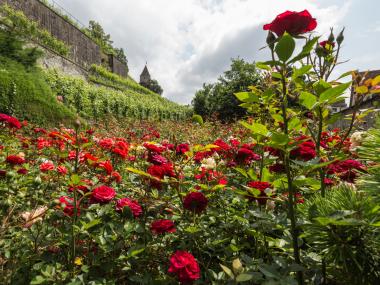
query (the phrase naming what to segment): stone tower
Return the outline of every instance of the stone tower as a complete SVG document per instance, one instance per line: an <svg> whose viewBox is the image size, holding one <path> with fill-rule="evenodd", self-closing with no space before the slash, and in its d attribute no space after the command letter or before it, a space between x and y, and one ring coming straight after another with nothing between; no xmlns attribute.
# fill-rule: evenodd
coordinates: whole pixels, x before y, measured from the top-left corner
<svg viewBox="0 0 380 285"><path fill-rule="evenodd" d="M147 66L146 64L140 76L140 84L144 86L150 85L149 84L151 80L151 77L147 67Z"/></svg>

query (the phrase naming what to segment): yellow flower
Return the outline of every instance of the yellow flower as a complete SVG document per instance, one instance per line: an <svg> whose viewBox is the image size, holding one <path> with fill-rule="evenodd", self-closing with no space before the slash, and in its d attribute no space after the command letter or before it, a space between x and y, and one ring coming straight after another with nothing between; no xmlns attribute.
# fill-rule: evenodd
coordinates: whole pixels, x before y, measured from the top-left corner
<svg viewBox="0 0 380 285"><path fill-rule="evenodd" d="M74 262L75 264L75 265L79 266L83 265L82 258L80 257L76 257Z"/></svg>

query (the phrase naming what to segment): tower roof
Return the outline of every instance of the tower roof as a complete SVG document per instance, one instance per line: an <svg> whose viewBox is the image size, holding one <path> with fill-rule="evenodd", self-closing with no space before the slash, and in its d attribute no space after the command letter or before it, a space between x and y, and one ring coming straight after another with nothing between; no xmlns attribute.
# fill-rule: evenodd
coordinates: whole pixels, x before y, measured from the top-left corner
<svg viewBox="0 0 380 285"><path fill-rule="evenodd" d="M141 74L141 76L150 76L150 74L148 70L147 66L146 64Z"/></svg>

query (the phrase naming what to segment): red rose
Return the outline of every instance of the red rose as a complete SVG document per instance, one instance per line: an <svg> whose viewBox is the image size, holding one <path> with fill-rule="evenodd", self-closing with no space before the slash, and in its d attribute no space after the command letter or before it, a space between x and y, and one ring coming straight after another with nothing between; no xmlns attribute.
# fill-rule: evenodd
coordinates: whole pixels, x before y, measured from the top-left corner
<svg viewBox="0 0 380 285"><path fill-rule="evenodd" d="M20 122L15 118L11 116L4 114L0 114L0 122L5 122L7 123L9 128L21 129L20 128L22 127Z"/></svg>
<svg viewBox="0 0 380 285"><path fill-rule="evenodd" d="M132 200L128 198L122 198L116 201L116 210L120 212L122 211L124 207L129 207L132 213L135 218L141 215L142 213L142 208L137 201Z"/></svg>
<svg viewBox="0 0 380 285"><path fill-rule="evenodd" d="M43 162L40 166L40 171L45 172L49 171L54 170L55 166L54 166L53 162L49 161L47 161Z"/></svg>
<svg viewBox="0 0 380 285"><path fill-rule="evenodd" d="M200 213L206 209L208 202L208 201L204 194L200 192L191 192L184 197L183 204L184 208L190 211L194 211L196 213Z"/></svg>
<svg viewBox="0 0 380 285"><path fill-rule="evenodd" d="M96 203L107 203L109 202L115 197L116 193L114 189L110 187L104 185L94 189L92 192L91 200Z"/></svg>
<svg viewBox="0 0 380 285"><path fill-rule="evenodd" d="M143 145L146 149L150 151L150 152L161 153L164 151L165 151L165 147L161 146L151 143L144 143Z"/></svg>
<svg viewBox="0 0 380 285"><path fill-rule="evenodd" d="M19 165L25 163L25 159L22 157L18 155L10 155L6 158L6 162L11 163L9 164Z"/></svg>
<svg viewBox="0 0 380 285"><path fill-rule="evenodd" d="M68 172L67 168L64 166L62 165L57 167L57 172L61 174L62 175L66 175Z"/></svg>
<svg viewBox="0 0 380 285"><path fill-rule="evenodd" d="M183 154L189 151L190 149L189 145L185 143L181 144L179 144L176 149L176 153L179 154Z"/></svg>
<svg viewBox="0 0 380 285"><path fill-rule="evenodd" d="M153 222L152 221L151 228L150 226L152 232L156 234L172 233L176 232L176 230L174 222L170 220L160 219L162 220L157 220Z"/></svg>
<svg viewBox="0 0 380 285"><path fill-rule="evenodd" d="M307 10L303 10L305 11L299 12L287 11L279 15L269 24L264 25L263 28L265 30L269 30L277 34L277 36L282 36L285 31L292 35L297 35L312 31L317 27L317 22L315 18L312 18L311 14Z"/></svg>
<svg viewBox="0 0 380 285"><path fill-rule="evenodd" d="M108 160L106 161L104 161L97 163L97 168L100 168L105 170L107 174L111 174L113 170L113 167L110 161Z"/></svg>
<svg viewBox="0 0 380 285"><path fill-rule="evenodd" d="M114 180L118 183L120 183L122 180L122 178L119 172L115 171L114 170L111 174L112 179Z"/></svg>
<svg viewBox="0 0 380 285"><path fill-rule="evenodd" d="M181 284L190 283L200 278L200 269L198 264L196 260L193 255L185 251L177 250L170 258L170 266L168 272L172 274L176 274Z"/></svg>
<svg viewBox="0 0 380 285"><path fill-rule="evenodd" d="M214 141L213 145L215 145L219 147L214 150L219 153L224 152L228 152L231 148L231 146L229 145L221 139L216 139L218 140Z"/></svg>
<svg viewBox="0 0 380 285"><path fill-rule="evenodd" d="M70 216L70 217L74 215L74 205L73 198L71 198L67 196L62 196L58 199L62 207L63 205L63 211L65 215ZM81 215L80 214L80 209L77 205L77 216Z"/></svg>

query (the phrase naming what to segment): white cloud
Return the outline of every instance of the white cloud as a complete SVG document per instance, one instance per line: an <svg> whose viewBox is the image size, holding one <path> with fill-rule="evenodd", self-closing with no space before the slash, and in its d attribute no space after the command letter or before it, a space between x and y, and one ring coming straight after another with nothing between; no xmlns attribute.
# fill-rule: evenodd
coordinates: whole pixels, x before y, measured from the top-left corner
<svg viewBox="0 0 380 285"><path fill-rule="evenodd" d="M77 17L86 22L90 19L94 19L102 24L106 31L111 34L116 46L125 47L132 76L138 79L146 60L153 77L157 79L163 87L165 96L180 103L190 103L196 89L200 88L204 81L213 81L229 66L230 58L240 56L249 60L266 57L266 53L257 51L264 43L266 34L262 29L263 24L269 22L278 14L286 10L292 10L299 11L307 8L318 21L318 31L328 35L329 27L338 25L348 10L350 1L341 6L332 5L320 7L316 1L306 0L268 0L262 1L252 0L109 0L56 0Z"/></svg>

